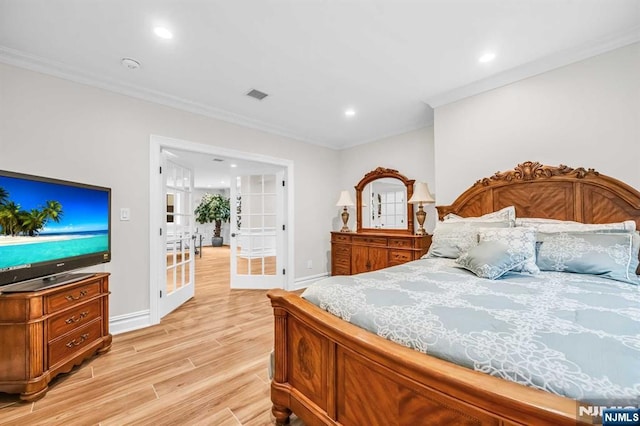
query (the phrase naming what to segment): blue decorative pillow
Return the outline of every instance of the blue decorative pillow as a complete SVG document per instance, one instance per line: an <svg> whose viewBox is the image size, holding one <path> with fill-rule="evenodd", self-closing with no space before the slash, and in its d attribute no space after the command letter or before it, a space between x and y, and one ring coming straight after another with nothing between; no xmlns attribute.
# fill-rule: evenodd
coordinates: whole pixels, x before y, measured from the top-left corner
<svg viewBox="0 0 640 426"><path fill-rule="evenodd" d="M497 221L489 222L471 221L469 222L457 221L438 222L434 231L430 248L428 252L424 257L434 257L457 258L462 254L478 243L478 232L479 228L506 228L512 226L513 222L507 221Z"/></svg>
<svg viewBox="0 0 640 426"><path fill-rule="evenodd" d="M541 271L536 264L536 233L535 229L526 227L517 227L505 229L481 229L479 232L479 242L490 241L500 241L507 245L509 253L518 265L512 269L516 272L527 272L535 275ZM524 259L524 262L520 261Z"/></svg>
<svg viewBox="0 0 640 426"><path fill-rule="evenodd" d="M640 285L636 271L638 264L638 251L640 247L640 237L634 232L560 232L558 233L538 233L538 239L541 243L538 251L537 264L541 270L581 273L598 275L619 281Z"/></svg>
<svg viewBox="0 0 640 426"><path fill-rule="evenodd" d="M494 280L517 267L522 266L526 261L524 253L514 254L508 244L504 242L495 240L481 241L477 246L473 247L456 259L456 263L475 274L479 277Z"/></svg>
<svg viewBox="0 0 640 426"><path fill-rule="evenodd" d="M640 233L637 231L632 233L632 250L631 254L632 256L631 263L629 269L631 273L638 274L638 266L640 265L640 261L639 257L640 253ZM640 277L635 276L640 282Z"/></svg>

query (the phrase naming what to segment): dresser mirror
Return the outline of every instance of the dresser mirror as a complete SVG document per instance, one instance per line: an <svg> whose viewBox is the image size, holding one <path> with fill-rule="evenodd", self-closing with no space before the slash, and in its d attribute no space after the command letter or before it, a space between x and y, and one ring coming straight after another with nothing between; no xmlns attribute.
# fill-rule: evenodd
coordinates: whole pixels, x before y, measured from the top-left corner
<svg viewBox="0 0 640 426"><path fill-rule="evenodd" d="M413 234L413 205L407 202L413 192L413 186L414 180L410 180L396 170L388 169L379 167L365 175L361 181L355 186L356 193L357 232L384 232L404 234Z"/></svg>

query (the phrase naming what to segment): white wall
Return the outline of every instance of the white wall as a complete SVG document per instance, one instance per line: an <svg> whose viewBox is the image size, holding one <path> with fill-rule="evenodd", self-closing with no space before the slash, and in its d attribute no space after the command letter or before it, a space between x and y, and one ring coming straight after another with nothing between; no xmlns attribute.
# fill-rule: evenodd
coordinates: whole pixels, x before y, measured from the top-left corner
<svg viewBox="0 0 640 426"><path fill-rule="evenodd" d="M410 179L427 182L433 193L435 186L434 159L434 138L433 127L429 126L425 128L392 137L342 150L340 157L340 177L339 181L341 190L349 190L355 203L355 191L354 187L364 176L368 172L380 167L395 169ZM333 230L338 231L342 226L342 222L340 217L341 207L335 207L339 194L338 190L331 200L334 207ZM425 226L428 230L433 228L435 215L435 209L431 206L425 210L428 214ZM350 209L349 226L353 231L356 227L356 214L354 209ZM439 201L437 195L435 200Z"/></svg>
<svg viewBox="0 0 640 426"><path fill-rule="evenodd" d="M529 160L551 165L565 164L572 167L591 167L640 189L640 44L636 43L601 55L435 109L435 181L439 204L448 204L478 179L489 176L495 172L511 169L517 164Z"/></svg>
<svg viewBox="0 0 640 426"><path fill-rule="evenodd" d="M337 175L330 172L326 165L338 163L339 153L333 150L266 133L210 118L14 67L0 64L0 169L53 177L111 187L113 223L112 236L113 261L104 268L111 273L111 317L149 310L149 150L151 134L292 160L294 164L295 204L295 230L296 276L301 277L326 272L326 254L330 245L328 237L334 212L333 205L322 200L333 200L339 187ZM132 220L124 223L118 220L120 207L130 207ZM314 269L306 269L306 259L313 259Z"/></svg>

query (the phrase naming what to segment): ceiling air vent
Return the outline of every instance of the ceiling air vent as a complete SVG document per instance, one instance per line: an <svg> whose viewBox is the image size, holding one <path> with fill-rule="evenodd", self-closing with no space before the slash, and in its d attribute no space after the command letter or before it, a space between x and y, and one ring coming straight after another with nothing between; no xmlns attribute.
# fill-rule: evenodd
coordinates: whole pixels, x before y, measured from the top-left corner
<svg viewBox="0 0 640 426"><path fill-rule="evenodd" d="M246 95L250 97L254 98L258 100L262 100L268 96L269 95L265 93L255 89L251 89Z"/></svg>

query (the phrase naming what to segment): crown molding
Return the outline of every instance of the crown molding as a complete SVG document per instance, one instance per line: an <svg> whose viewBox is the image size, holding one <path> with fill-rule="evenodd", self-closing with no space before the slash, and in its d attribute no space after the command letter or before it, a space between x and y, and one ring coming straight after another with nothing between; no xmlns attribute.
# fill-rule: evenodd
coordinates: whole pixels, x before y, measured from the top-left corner
<svg viewBox="0 0 640 426"><path fill-rule="evenodd" d="M434 125L433 114L430 119L423 122L418 122L398 130L380 135L373 138L350 142L344 143L338 148L333 148L340 150L349 149L354 147L384 140L393 137L401 135L426 128Z"/></svg>
<svg viewBox="0 0 640 426"><path fill-rule="evenodd" d="M303 142L335 149L335 146L310 139L291 132L285 129L237 114L178 97L159 91L148 89L134 85L109 79L85 72L81 72L62 63L44 58L0 45L0 62L22 68L72 81L77 83L110 91L150 102L228 122L253 129Z"/></svg>
<svg viewBox="0 0 640 426"><path fill-rule="evenodd" d="M503 86L555 69L616 49L635 43L640 41L640 26L636 26L629 30L614 34L575 48L566 49L514 68L499 73L485 79L432 96L427 97L424 101L433 108L438 107Z"/></svg>
<svg viewBox="0 0 640 426"><path fill-rule="evenodd" d="M153 90L79 71L61 63L0 45L0 62L68 80L81 84L91 86L184 111L205 116L272 134L336 150L341 150L377 141L433 125L433 117L423 122L415 122L404 128L370 139L343 143L339 145L313 139L291 132L286 129L244 116L171 95L160 91ZM564 50L467 85L426 98L424 102L433 108L519 81L524 79L640 41L640 25L629 31L615 34L576 48Z"/></svg>
<svg viewBox="0 0 640 426"><path fill-rule="evenodd" d="M162 92L144 88L91 74L86 72L81 72L62 63L44 58L0 45L0 62L10 65L68 80L85 85L98 88L184 111L217 119L272 134L285 137L299 141L336 150L340 150L398 135L433 125L433 114L427 122L415 122L402 129L370 139L345 143L338 145L329 143L325 141L316 140L293 133L285 129L240 115L194 102Z"/></svg>

